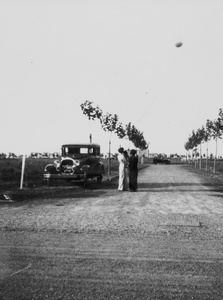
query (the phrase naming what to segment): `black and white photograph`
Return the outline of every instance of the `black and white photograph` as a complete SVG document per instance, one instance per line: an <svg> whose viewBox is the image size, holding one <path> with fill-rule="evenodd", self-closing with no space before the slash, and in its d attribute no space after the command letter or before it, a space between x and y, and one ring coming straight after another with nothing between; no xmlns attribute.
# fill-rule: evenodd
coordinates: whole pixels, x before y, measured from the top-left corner
<svg viewBox="0 0 223 300"><path fill-rule="evenodd" d="M223 300L223 0L4 0L0 0L0 254L0 300L7 300Z"/></svg>

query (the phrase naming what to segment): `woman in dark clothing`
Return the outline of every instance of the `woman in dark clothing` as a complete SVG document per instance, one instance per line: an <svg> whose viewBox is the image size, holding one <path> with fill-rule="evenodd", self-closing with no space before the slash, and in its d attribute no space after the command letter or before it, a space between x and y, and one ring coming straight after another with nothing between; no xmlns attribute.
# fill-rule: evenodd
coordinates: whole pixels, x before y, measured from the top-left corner
<svg viewBox="0 0 223 300"><path fill-rule="evenodd" d="M124 156L126 160L124 172L125 172L124 183L125 190L128 190L129 185L128 181L129 177L129 172L128 165L129 155L127 151L125 149L124 151Z"/></svg>
<svg viewBox="0 0 223 300"><path fill-rule="evenodd" d="M132 149L130 152L129 163L129 188L131 192L135 192L137 190L137 186L138 168L138 157L136 155L136 150Z"/></svg>

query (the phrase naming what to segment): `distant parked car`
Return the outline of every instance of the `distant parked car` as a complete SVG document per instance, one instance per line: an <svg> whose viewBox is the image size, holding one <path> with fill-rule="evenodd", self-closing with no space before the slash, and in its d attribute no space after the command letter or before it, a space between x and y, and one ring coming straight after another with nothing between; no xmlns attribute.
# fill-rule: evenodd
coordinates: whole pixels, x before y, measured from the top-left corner
<svg viewBox="0 0 223 300"><path fill-rule="evenodd" d="M171 164L170 159L167 159L169 158L162 156L164 155L159 154L159 155L154 157L153 160L153 164L168 164L169 166L170 162Z"/></svg>
<svg viewBox="0 0 223 300"><path fill-rule="evenodd" d="M61 152L61 160L55 160L53 164L49 164L45 166L44 173L44 179L48 181L48 186L52 180L59 179L63 179L78 180L83 181L84 185L85 186L88 179L96 178L98 182L102 182L103 175L105 172L104 166L100 156L100 145L96 144L88 143L90 144L68 144L62 145Z"/></svg>

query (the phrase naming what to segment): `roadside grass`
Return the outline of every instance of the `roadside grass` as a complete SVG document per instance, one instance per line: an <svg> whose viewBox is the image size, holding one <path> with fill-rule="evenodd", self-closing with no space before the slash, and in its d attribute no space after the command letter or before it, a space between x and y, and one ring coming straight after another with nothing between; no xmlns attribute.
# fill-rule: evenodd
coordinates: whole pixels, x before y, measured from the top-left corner
<svg viewBox="0 0 223 300"><path fill-rule="evenodd" d="M25 162L24 182L23 189L20 189L22 158L17 159L6 159L0 160L0 202L6 199L4 195L8 195L12 201L21 201L38 199L45 199L77 197L81 192L82 197L89 195L92 190L115 189L117 186L119 163L117 159L112 159L110 165L110 174L108 174L108 159L102 159L105 167L105 171L104 178L101 184L99 184L95 181L88 181L87 189L83 188L83 182L78 182L63 180L57 180L49 187L43 178L44 169L47 164L52 163L56 159L43 159L27 158ZM149 166L147 163L143 165L139 165L139 170Z"/></svg>
<svg viewBox="0 0 223 300"><path fill-rule="evenodd" d="M202 177L206 184L212 186L210 187L215 188L219 190L219 186L221 190L221 188L223 180L223 161L222 159L216 160L215 171L214 173L214 160L208 160L207 169L206 166L206 161L204 158L201 163L201 166L199 161L195 163L195 162L189 164L189 163L184 165L184 167L193 172L197 174L201 177Z"/></svg>
<svg viewBox="0 0 223 300"><path fill-rule="evenodd" d="M0 190L9 189L18 189L20 185L21 175L22 162L22 158L18 158L14 159L0 159ZM37 187L46 186L46 183L43 178L44 169L47 164L53 163L55 159L33 158L26 158L25 162L24 179L24 187L31 187L29 188ZM111 160L110 167L110 173L113 174L118 172L118 160ZM102 158L105 168L105 175L108 174L108 160ZM63 185L64 181L59 184Z"/></svg>
<svg viewBox="0 0 223 300"><path fill-rule="evenodd" d="M203 171L207 173L213 174L214 166L214 159L209 159L207 162L207 167L206 164L206 159L202 159L200 165L200 160L192 161L188 162L188 165L194 168L195 169ZM216 159L215 172L218 173L223 173L223 159L218 159L217 161Z"/></svg>
<svg viewBox="0 0 223 300"><path fill-rule="evenodd" d="M9 189L19 189L21 177L22 158L17 158L15 159L0 159L0 190ZM43 178L44 169L47 164L53 163L55 159L33 158L26 158L25 162L24 181L24 187L37 187L46 186L46 183ZM214 160L208 160L208 167L206 171L206 160L202 158L201 167L200 169L200 162L199 160L191 162L184 165L191 167L199 172L203 172L207 174L213 174ZM118 175L118 168L119 164L117 159L111 159L110 164L110 175ZM216 160L216 174L223 174L223 159ZM108 159L102 159L105 167L105 178L108 178Z"/></svg>
<svg viewBox="0 0 223 300"><path fill-rule="evenodd" d="M2 188L6 188L19 187L19 185L21 178L22 158L17 158L15 159L6 159L0 160L0 180L1 186ZM30 185L28 184L37 185L43 184L43 173L45 165L53 162L53 159L40 159L28 158L25 160L25 164L24 181L25 185Z"/></svg>

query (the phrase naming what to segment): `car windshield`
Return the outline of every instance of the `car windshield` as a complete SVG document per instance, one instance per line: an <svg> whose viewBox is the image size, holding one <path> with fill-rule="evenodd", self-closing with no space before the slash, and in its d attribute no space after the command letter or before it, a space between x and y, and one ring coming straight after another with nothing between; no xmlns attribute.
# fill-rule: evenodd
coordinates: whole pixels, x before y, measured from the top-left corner
<svg viewBox="0 0 223 300"><path fill-rule="evenodd" d="M83 147L65 146L67 147L63 147L62 151L62 155L80 156L85 155L100 155L100 151L99 147Z"/></svg>

